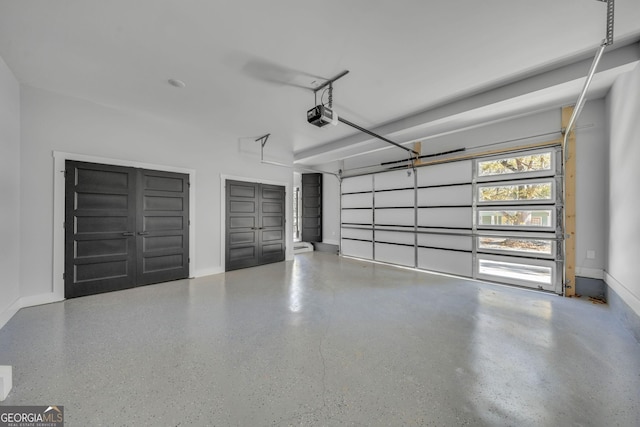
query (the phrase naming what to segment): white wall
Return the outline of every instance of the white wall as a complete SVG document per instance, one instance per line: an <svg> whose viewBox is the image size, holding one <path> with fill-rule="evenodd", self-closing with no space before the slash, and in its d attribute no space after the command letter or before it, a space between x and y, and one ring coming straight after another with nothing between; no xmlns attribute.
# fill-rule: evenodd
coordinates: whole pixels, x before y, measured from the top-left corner
<svg viewBox="0 0 640 427"><path fill-rule="evenodd" d="M607 159L608 143L605 99L599 99L586 104L579 118L576 134L576 276L603 279L607 256L606 233L607 202L608 196L608 164ZM594 259L588 259L588 251L594 251Z"/></svg>
<svg viewBox="0 0 640 427"><path fill-rule="evenodd" d="M239 141L240 135L221 134L211 129L196 128L187 124L116 109L30 87L22 87L21 198L20 256L23 261L21 268L21 297L29 297L52 293L53 249L53 229L61 224L53 224L53 179L54 173L52 152L57 151L164 166L192 169L196 172L195 209L195 260L192 256L192 276L223 272L224 262L220 244L225 232L221 229L221 175L258 181L280 182L287 184L287 216L290 222L290 192L292 181L292 169L259 163L259 145L254 152L247 153ZM289 260L291 257L291 232L287 229Z"/></svg>
<svg viewBox="0 0 640 427"><path fill-rule="evenodd" d="M323 242L329 244L339 245L340 221L340 185L339 180L335 176L323 173Z"/></svg>
<svg viewBox="0 0 640 427"><path fill-rule="evenodd" d="M0 216L0 328L6 323L19 307L16 306L19 296L20 266L20 241L19 237L20 215L19 207L20 195L20 85L1 57L0 60Z"/></svg>
<svg viewBox="0 0 640 427"><path fill-rule="evenodd" d="M340 245L340 182L336 176L331 174L323 174L323 242L329 244ZM340 162L335 162L330 165L326 165L326 168L321 170L335 171L337 173L342 166Z"/></svg>
<svg viewBox="0 0 640 427"><path fill-rule="evenodd" d="M638 265L640 258L640 200L638 188L640 178L640 65L632 71L619 77L612 87L607 99L610 145L609 158L608 239L608 257L606 283L640 316L640 285Z"/></svg>

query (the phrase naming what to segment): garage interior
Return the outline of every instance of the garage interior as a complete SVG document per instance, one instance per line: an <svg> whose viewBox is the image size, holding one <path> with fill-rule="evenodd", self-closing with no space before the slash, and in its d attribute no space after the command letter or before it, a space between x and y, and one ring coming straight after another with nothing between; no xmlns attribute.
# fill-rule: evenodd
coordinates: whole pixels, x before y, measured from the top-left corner
<svg viewBox="0 0 640 427"><path fill-rule="evenodd" d="M640 287L635 266L640 256L637 190L640 147L640 3L591 0L446 4L329 1L320 6L304 1L175 2L0 2L0 124L2 191L0 310L0 405L61 405L70 425L132 424L259 425L640 425Z"/></svg>

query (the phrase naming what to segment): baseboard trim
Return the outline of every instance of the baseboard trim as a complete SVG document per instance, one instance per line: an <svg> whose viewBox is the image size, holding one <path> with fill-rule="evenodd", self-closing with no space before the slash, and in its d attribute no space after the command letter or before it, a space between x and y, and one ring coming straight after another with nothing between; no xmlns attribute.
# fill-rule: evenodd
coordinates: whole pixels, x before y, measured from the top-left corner
<svg viewBox="0 0 640 427"><path fill-rule="evenodd" d="M13 383L12 382L12 373L13 375L12 366L2 365L0 368L0 401L4 401L8 395L12 388Z"/></svg>
<svg viewBox="0 0 640 427"><path fill-rule="evenodd" d="M319 252L325 252L337 254L339 253L339 246L337 245L331 244L324 242L313 242L314 249Z"/></svg>
<svg viewBox="0 0 640 427"><path fill-rule="evenodd" d="M22 297L20 300L21 308L23 308L47 304L64 301L64 299L57 296L53 293L49 293L47 294L43 294L26 297Z"/></svg>
<svg viewBox="0 0 640 427"><path fill-rule="evenodd" d="M193 278L197 278L211 275L215 275L220 274L225 272L224 268L218 267L215 268L205 269L198 270L194 273Z"/></svg>
<svg viewBox="0 0 640 427"><path fill-rule="evenodd" d="M628 289L620 282L617 280L607 272L605 272L605 283L616 292L617 295L634 311L636 315L640 317L640 298Z"/></svg>
<svg viewBox="0 0 640 427"><path fill-rule="evenodd" d="M20 309L20 298L18 298L2 312L0 314L0 329L6 325L9 321Z"/></svg>
<svg viewBox="0 0 640 427"><path fill-rule="evenodd" d="M605 273L607 286L607 301L614 314L618 319L634 336L640 344L640 299L636 296L623 285L609 274Z"/></svg>
<svg viewBox="0 0 640 427"><path fill-rule="evenodd" d="M35 306L64 301L64 298L59 297L54 293L49 293L45 294L41 294L27 297L22 297L18 299L6 310L0 314L0 328L4 327L9 321L20 309Z"/></svg>

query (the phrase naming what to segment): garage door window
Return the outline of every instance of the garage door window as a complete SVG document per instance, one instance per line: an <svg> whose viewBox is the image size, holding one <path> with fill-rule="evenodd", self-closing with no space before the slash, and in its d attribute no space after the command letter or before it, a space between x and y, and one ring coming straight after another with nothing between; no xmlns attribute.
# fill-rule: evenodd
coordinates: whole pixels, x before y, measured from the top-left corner
<svg viewBox="0 0 640 427"><path fill-rule="evenodd" d="M526 174L550 172L554 170L554 159L551 152L537 152L537 153L495 158L490 160L478 161L478 177L491 177L503 175Z"/></svg>

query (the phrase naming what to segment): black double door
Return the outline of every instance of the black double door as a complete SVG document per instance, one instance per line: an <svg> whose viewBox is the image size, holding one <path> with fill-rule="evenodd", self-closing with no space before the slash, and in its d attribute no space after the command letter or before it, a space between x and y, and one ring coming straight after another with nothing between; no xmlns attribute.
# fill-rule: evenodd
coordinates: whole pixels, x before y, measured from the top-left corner
<svg viewBox="0 0 640 427"><path fill-rule="evenodd" d="M225 271L227 271L281 261L285 259L286 242L285 223L285 188L281 186L239 181L227 180L225 189L226 195L226 237Z"/></svg>
<svg viewBox="0 0 640 427"><path fill-rule="evenodd" d="M71 161L66 161L65 208L65 297L69 298L124 289L154 283L187 278L189 273L189 186L188 175L175 173Z"/></svg>

